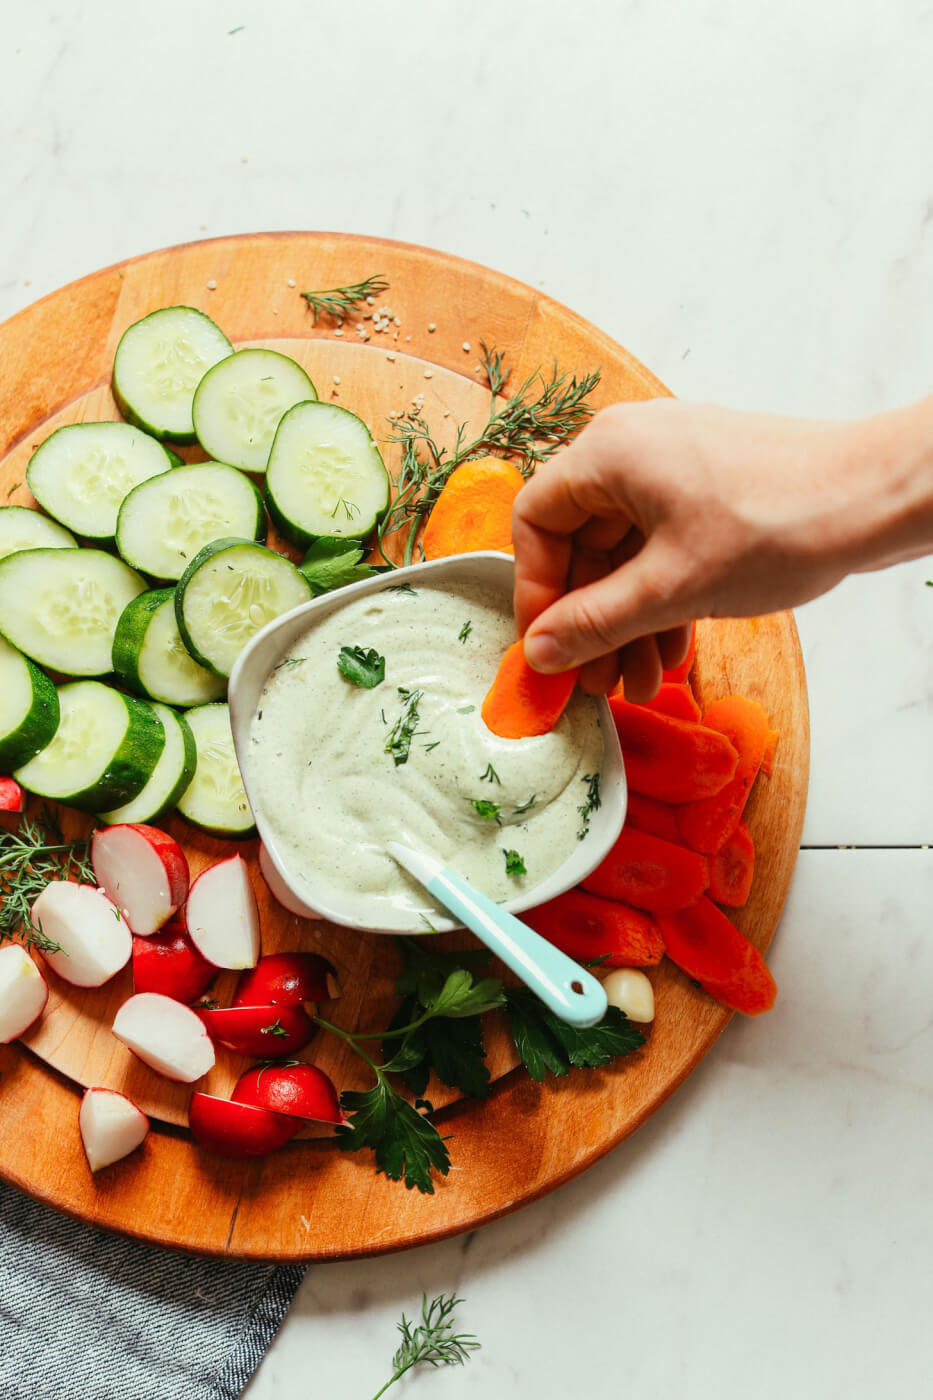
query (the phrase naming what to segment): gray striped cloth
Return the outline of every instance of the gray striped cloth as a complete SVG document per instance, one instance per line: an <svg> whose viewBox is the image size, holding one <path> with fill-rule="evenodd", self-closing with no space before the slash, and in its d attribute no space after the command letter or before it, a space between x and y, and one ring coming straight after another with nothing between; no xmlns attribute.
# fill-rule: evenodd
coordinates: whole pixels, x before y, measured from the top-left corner
<svg viewBox="0 0 933 1400"><path fill-rule="evenodd" d="M95 1229L54 1212L0 1182L0 1400L235 1400L257 1367L287 1311L304 1273L300 1267L264 1265L236 1260L214 1260L162 1251Z"/></svg>

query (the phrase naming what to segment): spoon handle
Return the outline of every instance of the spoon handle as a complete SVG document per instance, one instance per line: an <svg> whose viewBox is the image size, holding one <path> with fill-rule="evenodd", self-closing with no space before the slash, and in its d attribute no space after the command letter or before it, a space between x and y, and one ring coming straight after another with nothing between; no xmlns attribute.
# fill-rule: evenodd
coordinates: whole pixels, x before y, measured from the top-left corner
<svg viewBox="0 0 933 1400"><path fill-rule="evenodd" d="M454 872L430 857L395 842L388 842L387 848L394 858L414 875L432 895L473 932L562 1020L575 1027L586 1028L600 1021L607 1010L607 996L600 982L576 962Z"/></svg>

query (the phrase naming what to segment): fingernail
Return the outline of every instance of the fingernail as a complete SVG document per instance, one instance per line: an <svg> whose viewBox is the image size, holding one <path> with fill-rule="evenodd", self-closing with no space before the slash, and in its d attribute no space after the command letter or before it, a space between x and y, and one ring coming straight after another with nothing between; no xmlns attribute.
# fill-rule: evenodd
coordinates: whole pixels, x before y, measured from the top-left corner
<svg viewBox="0 0 933 1400"><path fill-rule="evenodd" d="M573 660L562 644L551 633L541 632L525 636L524 649L526 659L532 668L543 673L553 673L569 668Z"/></svg>

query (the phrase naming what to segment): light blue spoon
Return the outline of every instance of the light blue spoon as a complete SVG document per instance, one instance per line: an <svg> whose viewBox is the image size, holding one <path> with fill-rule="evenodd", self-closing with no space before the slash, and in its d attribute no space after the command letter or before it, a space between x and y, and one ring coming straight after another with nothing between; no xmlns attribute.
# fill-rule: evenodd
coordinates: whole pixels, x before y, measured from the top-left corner
<svg viewBox="0 0 933 1400"><path fill-rule="evenodd" d="M386 842L387 852L495 954L562 1020L578 1028L590 1027L602 1020L607 1008L607 996L600 982L565 954L436 859L422 852L395 842Z"/></svg>

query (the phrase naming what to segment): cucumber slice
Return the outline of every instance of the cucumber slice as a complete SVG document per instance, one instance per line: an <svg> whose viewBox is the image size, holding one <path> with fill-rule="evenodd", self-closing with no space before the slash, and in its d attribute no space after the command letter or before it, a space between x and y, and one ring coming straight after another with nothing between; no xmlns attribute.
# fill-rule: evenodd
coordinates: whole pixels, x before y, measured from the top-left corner
<svg viewBox="0 0 933 1400"><path fill-rule="evenodd" d="M69 531L37 510L20 506L0 506L0 560L11 553L38 548L77 548L77 542Z"/></svg>
<svg viewBox="0 0 933 1400"><path fill-rule="evenodd" d="M211 462L181 467L141 485L129 493L120 510L116 532L117 550L132 566L158 579L177 580L201 549L212 541L234 535L244 539L264 539L266 523L261 496L255 485L239 470L221 463Z"/></svg>
<svg viewBox="0 0 933 1400"><path fill-rule="evenodd" d="M110 673L113 638L118 619L129 602L146 588L144 581L123 562L100 550L42 548L14 553L0 561L0 631L7 640L39 664L73 676L95 676Z"/></svg>
<svg viewBox="0 0 933 1400"><path fill-rule="evenodd" d="M226 681L201 666L191 657L179 633L175 612L175 589L167 588L145 592L131 601L117 623L112 652L113 670L122 681L135 692L172 705L191 706L223 698L226 688Z"/></svg>
<svg viewBox="0 0 933 1400"><path fill-rule="evenodd" d="M194 825L212 833L229 837L250 836L254 830L254 820L242 781L233 742L228 705L219 703L195 707L186 716L194 736L197 750L197 765L194 777L177 804L178 812Z"/></svg>
<svg viewBox="0 0 933 1400"><path fill-rule="evenodd" d="M25 763L49 743L58 728L60 710L57 692L51 680L32 662L0 637L0 772L5 774Z"/></svg>
<svg viewBox="0 0 933 1400"><path fill-rule="evenodd" d="M28 791L91 812L109 810L127 802L143 789L153 773L165 743L165 729L149 704L124 695L99 681L80 681L58 687L60 721L54 737L35 757L15 771L15 777Z"/></svg>
<svg viewBox="0 0 933 1400"><path fill-rule="evenodd" d="M376 444L363 421L346 409L314 401L298 404L284 415L276 434L268 463L265 500L270 513L282 535L304 548L319 536L366 537L389 505L390 480Z"/></svg>
<svg viewBox="0 0 933 1400"><path fill-rule="evenodd" d="M247 471L260 473L265 471L276 430L285 412L299 402L317 399L315 387L305 371L293 360L278 352L258 348L241 350L221 361L206 373L194 394L193 421L198 440L209 456Z"/></svg>
<svg viewBox="0 0 933 1400"><path fill-rule="evenodd" d="M174 807L187 789L195 772L197 753L194 737L186 719L164 704L153 703L151 707L161 722L165 733L164 747L149 780L141 791L125 805L100 815L101 821L111 824L152 821Z"/></svg>
<svg viewBox="0 0 933 1400"><path fill-rule="evenodd" d="M186 570L175 592L176 619L185 646L196 660L219 676L228 676L239 652L255 633L273 619L310 600L313 592L306 578L289 560L262 545L236 538L216 541L202 549Z"/></svg>
<svg viewBox="0 0 933 1400"><path fill-rule="evenodd" d="M111 542L114 536L119 508L128 493L143 481L171 470L172 464L163 446L138 429L123 422L69 424L52 433L33 454L26 471L27 484L38 502L53 518L93 542Z"/></svg>
<svg viewBox="0 0 933 1400"><path fill-rule="evenodd" d="M158 310L131 325L122 336L115 353L112 381L113 394L121 413L133 424L159 438L179 442L194 442L195 436L191 412L194 393L202 377L213 365L233 352L233 347L220 329L203 313L187 306L173 306Z"/></svg>

